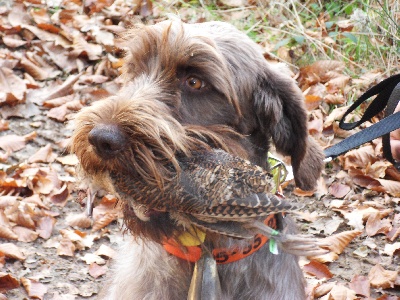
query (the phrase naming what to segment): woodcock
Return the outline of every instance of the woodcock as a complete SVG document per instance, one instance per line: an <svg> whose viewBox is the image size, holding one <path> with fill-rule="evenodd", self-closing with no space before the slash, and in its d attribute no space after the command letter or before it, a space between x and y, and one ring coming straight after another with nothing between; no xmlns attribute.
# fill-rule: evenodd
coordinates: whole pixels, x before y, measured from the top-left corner
<svg viewBox="0 0 400 300"><path fill-rule="evenodd" d="M284 251L299 255L307 255L320 254L322 250L318 241L310 236L287 234L275 230L264 224L264 220L268 215L273 214L298 210L302 205L289 202L274 193L276 189L272 175L265 171L260 167L245 160L231 155L221 150L211 150L213 151L195 152L189 157L179 158L180 172L172 180L159 187L149 185L134 174L127 174L122 171L116 172L110 174L115 189L121 199L128 202L137 217L145 222L165 214L179 225L186 227L193 225L207 232L211 232L230 237L242 239L250 238L259 233L275 240L282 247Z"/></svg>

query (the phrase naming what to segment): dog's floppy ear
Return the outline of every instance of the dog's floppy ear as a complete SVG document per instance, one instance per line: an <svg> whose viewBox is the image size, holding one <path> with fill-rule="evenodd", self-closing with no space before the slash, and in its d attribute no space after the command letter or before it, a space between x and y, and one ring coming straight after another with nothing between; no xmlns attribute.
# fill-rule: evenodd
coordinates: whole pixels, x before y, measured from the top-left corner
<svg viewBox="0 0 400 300"><path fill-rule="evenodd" d="M316 185L322 169L324 156L322 151L313 139L308 135L307 122L307 113L304 103L304 98L294 79L291 78L287 70L280 66L273 66L268 64L258 79L258 89L253 93L255 109L259 125L266 137L271 137L278 152L290 156L294 173L295 182L297 186L304 190L312 190Z"/></svg>

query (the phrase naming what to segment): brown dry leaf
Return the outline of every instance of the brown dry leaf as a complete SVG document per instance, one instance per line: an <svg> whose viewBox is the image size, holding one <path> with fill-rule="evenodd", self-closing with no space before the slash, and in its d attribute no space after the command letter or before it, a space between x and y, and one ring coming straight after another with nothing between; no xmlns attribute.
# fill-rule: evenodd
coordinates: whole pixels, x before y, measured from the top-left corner
<svg viewBox="0 0 400 300"><path fill-rule="evenodd" d="M312 300L315 299L319 298L329 293L336 284L335 282L328 282L320 285L315 289L314 296L316 298L312 298Z"/></svg>
<svg viewBox="0 0 400 300"><path fill-rule="evenodd" d="M368 275L368 277L370 281L372 287L379 288L387 289L388 288L393 288L398 274L398 272L396 271L385 270L381 265L378 264L371 268L371 269Z"/></svg>
<svg viewBox="0 0 400 300"><path fill-rule="evenodd" d="M320 103L321 103L322 99L320 96L314 95L306 95L305 97L305 101L306 107L308 111L311 111L319 107Z"/></svg>
<svg viewBox="0 0 400 300"><path fill-rule="evenodd" d="M20 286L19 280L11 274L0 272L0 293L5 293L10 290L17 288Z"/></svg>
<svg viewBox="0 0 400 300"><path fill-rule="evenodd" d="M348 83L350 80L350 76L344 75L342 74L328 81L326 85L327 89L327 92L330 94L342 93L343 92L345 87Z"/></svg>
<svg viewBox="0 0 400 300"><path fill-rule="evenodd" d="M367 298L371 297L370 296L370 283L368 277L359 275L355 275L352 279L349 285L351 289L355 291L357 293L355 294L361 295Z"/></svg>
<svg viewBox="0 0 400 300"><path fill-rule="evenodd" d="M304 264L303 270L308 273L315 276L319 279L325 279L323 278L329 279L333 277L333 276L329 270L329 268L325 265L317 261L309 261L311 262L305 265Z"/></svg>
<svg viewBox="0 0 400 300"><path fill-rule="evenodd" d="M53 183L51 179L47 176L48 174L39 170L35 176L31 177L28 178L27 184L29 188L33 191L38 194L44 194L46 195L52 192L53 189L55 188Z"/></svg>
<svg viewBox="0 0 400 300"><path fill-rule="evenodd" d="M66 104L61 105L61 106L50 109L47 114L47 117L54 119L60 122L65 122L67 118L66 117L70 112L70 111L67 106L67 104Z"/></svg>
<svg viewBox="0 0 400 300"><path fill-rule="evenodd" d="M362 231L356 230L352 230L350 231L346 231L327 237L323 239L324 243L325 243L331 246L323 247L328 249L337 254L341 254L348 244L356 237L362 233Z"/></svg>
<svg viewBox="0 0 400 300"><path fill-rule="evenodd" d="M10 224L3 210L0 210L0 238L2 238L16 240L18 239L18 236L13 232Z"/></svg>
<svg viewBox="0 0 400 300"><path fill-rule="evenodd" d="M104 244L102 244L97 251L94 252L94 254L101 256L105 256L109 258L114 258L117 252L108 246Z"/></svg>
<svg viewBox="0 0 400 300"><path fill-rule="evenodd" d="M92 219L85 214L87 213L83 213L79 214L73 215L68 215L66 219L67 224L72 227L89 228L91 227L92 223Z"/></svg>
<svg viewBox="0 0 400 300"><path fill-rule="evenodd" d="M11 35L6 35L3 37L3 41L6 46L11 48L15 48L26 45L27 43L27 41L22 40L20 36L18 35L13 34Z"/></svg>
<svg viewBox="0 0 400 300"><path fill-rule="evenodd" d="M24 57L22 57L20 63L27 73L32 76L35 80L37 80L41 81L49 79L55 75L58 75L56 74L51 75L51 69L44 68L36 64L30 60Z"/></svg>
<svg viewBox="0 0 400 300"><path fill-rule="evenodd" d="M14 74L13 70L5 67L0 67L0 104L5 103L11 104L13 105L19 103L23 103L25 99L25 94L27 89L24 80Z"/></svg>
<svg viewBox="0 0 400 300"><path fill-rule="evenodd" d="M99 265L95 263L91 263L89 267L89 273L92 277L97 278L105 274L106 274L107 270L108 270L107 266L99 266Z"/></svg>
<svg viewBox="0 0 400 300"><path fill-rule="evenodd" d="M345 103L346 101L346 100L343 95L339 94L329 94L324 97L324 102L331 105L341 105Z"/></svg>
<svg viewBox="0 0 400 300"><path fill-rule="evenodd" d="M13 226L13 230L18 236L18 240L22 242L32 242L36 240L39 234L36 232L27 228L19 226L15 226L14 228Z"/></svg>
<svg viewBox="0 0 400 300"><path fill-rule="evenodd" d="M24 198L22 201L22 202L26 203L30 203L35 205L41 208L43 208L47 210L51 209L43 203L39 195L37 194L33 194L32 196Z"/></svg>
<svg viewBox="0 0 400 300"><path fill-rule="evenodd" d="M351 300L358 299L356 295L355 291L352 290L342 285L334 285L332 289L329 294L329 300Z"/></svg>
<svg viewBox="0 0 400 300"><path fill-rule="evenodd" d="M74 100L72 101L71 101L67 103L66 102L66 107L70 110L74 111L78 111L82 109L83 107L82 102L81 104L80 100Z"/></svg>
<svg viewBox="0 0 400 300"><path fill-rule="evenodd" d="M58 107L64 104L73 100L75 96L72 94L70 95L65 96L57 98L56 98L49 100L43 102L43 107L51 108Z"/></svg>
<svg viewBox="0 0 400 300"><path fill-rule="evenodd" d="M16 204L17 202L17 198L19 197L11 196L0 196L0 208L3 208L10 207ZM3 179L0 178L0 183ZM1 178L1 173L0 176Z"/></svg>
<svg viewBox="0 0 400 300"><path fill-rule="evenodd" d="M314 136L317 135L323 131L323 119L321 118L314 118L313 120L309 121L307 126L308 128L309 133Z"/></svg>
<svg viewBox="0 0 400 300"><path fill-rule="evenodd" d="M114 213L106 213L105 215L94 221L92 229L93 232L101 229L105 227L113 221L117 219L117 215Z"/></svg>
<svg viewBox="0 0 400 300"><path fill-rule="evenodd" d="M104 259L97 255L92 253L87 253L82 257L79 259L85 261L85 263L91 265L89 264L96 263L100 265L103 265L107 262Z"/></svg>
<svg viewBox="0 0 400 300"><path fill-rule="evenodd" d="M363 222L363 221L368 219L371 214L378 213L383 217L387 216L389 214L394 210L392 209L377 210L376 208L370 207L360 207L351 212L344 211L342 210L337 210L340 211L344 214L345 218L349 220L348 224L360 230L364 229Z"/></svg>
<svg viewBox="0 0 400 300"><path fill-rule="evenodd" d="M1 136L0 139L0 148L8 152L11 152L20 150L25 147L26 142L35 139L37 135L35 131L32 132L24 136L10 135Z"/></svg>
<svg viewBox="0 0 400 300"><path fill-rule="evenodd" d="M321 83L325 83L329 81L342 75L345 66L343 62L331 60L320 60L308 66L304 67L300 69L300 73L299 82L301 86L306 85L308 86L314 84L321 82Z"/></svg>
<svg viewBox="0 0 400 300"><path fill-rule="evenodd" d="M347 185L346 185L339 183L334 182L329 188L328 190L330 194L336 198L343 198L350 192L351 188Z"/></svg>
<svg viewBox="0 0 400 300"><path fill-rule="evenodd" d="M326 118L324 122L324 127L326 128L330 126L336 121L341 119L349 107L350 106L343 106L341 107L335 108Z"/></svg>
<svg viewBox="0 0 400 300"><path fill-rule="evenodd" d="M389 232L392 228L392 226L390 220L386 219L381 219L383 218L380 213L374 213L369 216L367 221L366 224L366 232L368 236L373 236L380 233L385 234Z"/></svg>
<svg viewBox="0 0 400 300"><path fill-rule="evenodd" d="M57 191L53 192L51 196L50 197L51 202L56 205L59 206L65 206L65 205L67 202L70 194L69 193L68 186L69 185L65 184Z"/></svg>
<svg viewBox="0 0 400 300"><path fill-rule="evenodd" d="M344 163L344 169L356 168L360 168L363 169L369 164L371 164L378 160L374 152L374 149L372 145L367 145L358 149L349 151L343 156L344 160L343 165Z"/></svg>
<svg viewBox="0 0 400 300"><path fill-rule="evenodd" d="M57 254L60 256L69 256L73 257L74 256L74 252L76 248L74 244L71 240L67 238L63 238L60 242L59 246L57 248Z"/></svg>
<svg viewBox="0 0 400 300"><path fill-rule="evenodd" d="M38 27L25 24L21 24L21 27L26 29L33 33L34 35L42 41L54 41L58 40L58 35L53 33L48 32L39 28Z"/></svg>
<svg viewBox="0 0 400 300"><path fill-rule="evenodd" d="M83 36L76 34L73 38L73 49L69 55L78 56L82 54L86 54L89 60L98 60L101 56L103 50L101 45L96 44L88 43Z"/></svg>
<svg viewBox="0 0 400 300"><path fill-rule="evenodd" d="M51 144L47 144L47 145L41 148L34 154L28 159L28 163L41 162L45 162L49 163L54 161L57 155L56 154L52 152L52 148Z"/></svg>
<svg viewBox="0 0 400 300"><path fill-rule="evenodd" d="M329 253L322 255L311 257L309 258L315 261L317 261L321 263L331 262L335 261L339 258L338 254L337 254L333 252L329 252Z"/></svg>
<svg viewBox="0 0 400 300"><path fill-rule="evenodd" d="M40 218L38 222L37 223L38 228L35 230L38 232L39 236L43 238L43 239L47 239L51 236L54 226L56 222L56 219L50 216L45 216L41 218Z"/></svg>
<svg viewBox="0 0 400 300"><path fill-rule="evenodd" d="M6 227L8 226L1 225L0 228L0 238L2 238L12 240L18 240L18 236L12 231L11 227Z"/></svg>
<svg viewBox="0 0 400 300"><path fill-rule="evenodd" d="M379 178L376 180L382 185L384 193L385 192L386 192L395 197L400 197L400 182L392 180L381 179ZM377 189L377 191L382 191L382 189Z"/></svg>
<svg viewBox="0 0 400 300"><path fill-rule="evenodd" d="M50 93L45 96L40 98L33 102L39 105L42 105L43 100L44 101L53 99L69 95L73 92L73 86L78 80L82 74L81 72L80 74L74 75L70 75L65 82L61 85L56 87L52 87L49 91Z"/></svg>
<svg viewBox="0 0 400 300"><path fill-rule="evenodd" d="M41 8L31 9L29 12L33 19L36 24L50 23L51 22L50 17L47 12L47 9L43 7L44 8Z"/></svg>
<svg viewBox="0 0 400 300"><path fill-rule="evenodd" d="M90 9L90 14L96 13L100 12L103 8L111 6L114 2L116 0L101 0L97 1L89 1L84 3L87 5L84 5Z"/></svg>
<svg viewBox="0 0 400 300"><path fill-rule="evenodd" d="M354 175L353 176L354 172L349 172L349 174L353 182L354 183L359 186L363 187L376 191L381 192L385 192L384 188L382 186L379 182L380 181L376 180L369 176L365 175Z"/></svg>
<svg viewBox="0 0 400 300"><path fill-rule="evenodd" d="M0 244L0 252L2 252L5 256L5 257L13 259L21 260L21 261L25 260L25 256L19 248L15 245L11 243L2 243L4 244Z"/></svg>
<svg viewBox="0 0 400 300"><path fill-rule="evenodd" d="M33 222L34 212L30 206L25 203L26 204L21 204L21 208L17 211L15 219L13 221L19 225L27 228L34 229L35 229L35 224L34 220Z"/></svg>
<svg viewBox="0 0 400 300"><path fill-rule="evenodd" d="M30 297L32 298L39 299L43 299L45 294L47 293L47 287L43 284L33 279L29 279L23 277L20 279L22 284Z"/></svg>
<svg viewBox="0 0 400 300"><path fill-rule="evenodd" d="M74 166L78 164L79 163L78 159L75 154L70 154L62 157L58 157L57 160L58 161L62 164L65 165L69 165Z"/></svg>
<svg viewBox="0 0 400 300"><path fill-rule="evenodd" d="M390 256L393 256L396 251L397 253L400 249L400 242L395 242L397 243L389 244L385 244L385 247L383 253Z"/></svg>
<svg viewBox="0 0 400 300"><path fill-rule="evenodd" d="M0 122L0 133L1 131L5 131L9 130L9 121L8 121L1 119Z"/></svg>
<svg viewBox="0 0 400 300"><path fill-rule="evenodd" d="M390 162L386 161L377 161L370 165L367 165L365 171L368 175L374 178L381 178L385 177L387 169L393 165Z"/></svg>

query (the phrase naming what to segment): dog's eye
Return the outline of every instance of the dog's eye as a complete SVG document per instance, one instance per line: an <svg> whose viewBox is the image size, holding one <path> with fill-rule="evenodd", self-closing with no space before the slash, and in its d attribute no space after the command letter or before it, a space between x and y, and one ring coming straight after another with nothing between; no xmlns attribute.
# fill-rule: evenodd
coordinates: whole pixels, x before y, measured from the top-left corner
<svg viewBox="0 0 400 300"><path fill-rule="evenodd" d="M186 83L190 88L198 90L204 87L205 85L205 83L201 80L198 78L194 77L190 77L186 79Z"/></svg>

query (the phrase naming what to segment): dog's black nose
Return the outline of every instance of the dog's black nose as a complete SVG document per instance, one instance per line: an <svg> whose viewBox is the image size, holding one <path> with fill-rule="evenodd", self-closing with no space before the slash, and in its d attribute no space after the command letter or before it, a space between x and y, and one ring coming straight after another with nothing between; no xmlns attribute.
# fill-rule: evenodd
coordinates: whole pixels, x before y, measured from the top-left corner
<svg viewBox="0 0 400 300"><path fill-rule="evenodd" d="M93 128L90 132L88 136L89 143L94 146L96 153L103 158L107 159L113 157L120 151L125 147L127 140L123 132L119 129L117 125L111 124L106 124L102 125L99 125Z"/></svg>

